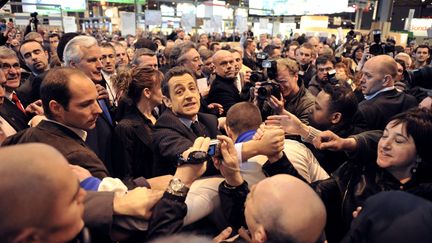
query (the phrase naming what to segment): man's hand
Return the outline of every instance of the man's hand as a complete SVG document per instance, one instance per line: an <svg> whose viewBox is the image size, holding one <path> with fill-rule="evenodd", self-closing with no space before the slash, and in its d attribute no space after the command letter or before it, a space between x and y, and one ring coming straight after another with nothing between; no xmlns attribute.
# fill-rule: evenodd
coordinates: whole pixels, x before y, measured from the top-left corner
<svg viewBox="0 0 432 243"><path fill-rule="evenodd" d="M274 126L261 126L260 129L262 129L262 135L258 141L260 142L259 150L258 154L266 155L269 158L270 162L274 162L281 158L283 156L284 142L285 137L284 134L284 130L278 127Z"/></svg>
<svg viewBox="0 0 432 243"><path fill-rule="evenodd" d="M151 216L151 211L155 204L159 201L163 194L163 191L157 191L145 188L146 187L138 187L134 189L127 192L128 193L121 197L116 195L114 198L113 204L114 214L119 215L131 216L141 218L148 220Z"/></svg>
<svg viewBox="0 0 432 243"><path fill-rule="evenodd" d="M80 166L69 164L69 166L74 174L76 175L80 182L81 182L88 178L92 177L91 173L86 169Z"/></svg>
<svg viewBox="0 0 432 243"><path fill-rule="evenodd" d="M215 167L221 171L221 173L225 178L227 183L232 186L238 186L243 183L243 179L240 173L240 166L238 160L237 153L235 149L234 144L232 140L226 136L216 136L220 141L220 149L223 159L218 158L214 157L214 163Z"/></svg>
<svg viewBox="0 0 432 243"><path fill-rule="evenodd" d="M98 93L98 98L96 99L108 99L109 97L108 91L101 85L100 84L96 84L97 91Z"/></svg>
<svg viewBox="0 0 432 243"><path fill-rule="evenodd" d="M330 131L325 131L319 134L313 141L313 145L318 149L322 150L341 151L345 151L350 152L355 151L357 147L357 143L355 139L353 138L342 138Z"/></svg>
<svg viewBox="0 0 432 243"><path fill-rule="evenodd" d="M271 95L270 98L269 100L268 98L268 103L271 108L278 114L282 114L282 113L284 110L284 103L285 103L284 99L281 94L281 98L280 100L275 97L276 96Z"/></svg>
<svg viewBox="0 0 432 243"><path fill-rule="evenodd" d="M295 135L300 135L303 137L307 137L308 133L308 129L307 125L303 124L297 117L287 111L282 112L285 115L279 115L269 116L266 121L266 125L279 126L283 129L286 134Z"/></svg>
<svg viewBox="0 0 432 243"><path fill-rule="evenodd" d="M425 97L427 98L423 99L419 105L420 108L425 108L429 110L432 110L432 97Z"/></svg>
<svg viewBox="0 0 432 243"><path fill-rule="evenodd" d="M213 242L215 243L219 243L224 241L228 239L228 238L231 234L232 232L232 228L230 227L228 227L225 229L218 235L214 238L213 237Z"/></svg>
<svg viewBox="0 0 432 243"><path fill-rule="evenodd" d="M44 115L44 111L43 109L42 102L40 99L28 105L25 110L27 111L25 112L32 113L38 115Z"/></svg>
<svg viewBox="0 0 432 243"><path fill-rule="evenodd" d="M224 111L223 106L220 104L216 103L212 103L208 105L207 108L211 110L216 110L220 116Z"/></svg>
<svg viewBox="0 0 432 243"><path fill-rule="evenodd" d="M184 164L178 167L174 176L174 177L179 179L188 187L205 172L207 163L207 161L200 164ZM183 152L182 157L186 160L191 152L196 151L203 151L207 152L209 147L210 142L210 138L198 137L195 141L192 147L187 150Z"/></svg>

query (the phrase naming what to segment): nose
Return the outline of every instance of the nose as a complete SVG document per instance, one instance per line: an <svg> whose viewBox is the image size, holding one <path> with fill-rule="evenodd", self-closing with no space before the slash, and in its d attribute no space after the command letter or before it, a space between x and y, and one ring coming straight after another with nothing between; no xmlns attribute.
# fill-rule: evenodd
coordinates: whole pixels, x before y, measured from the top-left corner
<svg viewBox="0 0 432 243"><path fill-rule="evenodd" d="M386 138L381 138L380 145L381 148L385 150L390 150L391 148L391 143L389 138L388 137Z"/></svg>
<svg viewBox="0 0 432 243"><path fill-rule="evenodd" d="M99 70L100 69L103 67L103 63L102 65L101 59L97 59L99 60L96 62L96 66Z"/></svg>

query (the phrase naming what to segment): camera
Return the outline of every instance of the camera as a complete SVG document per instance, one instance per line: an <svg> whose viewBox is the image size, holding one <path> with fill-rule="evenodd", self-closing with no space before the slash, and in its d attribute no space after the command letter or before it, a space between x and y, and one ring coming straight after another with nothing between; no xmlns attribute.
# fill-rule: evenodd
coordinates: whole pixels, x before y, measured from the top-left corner
<svg viewBox="0 0 432 243"><path fill-rule="evenodd" d="M37 17L38 13L36 12L32 12L34 13L30 13L31 20L30 21L31 29L33 32L37 32L37 27L39 23L39 21Z"/></svg>
<svg viewBox="0 0 432 243"><path fill-rule="evenodd" d="M262 60L260 61L265 60L268 58L268 54L264 52L260 52L256 54L257 61Z"/></svg>
<svg viewBox="0 0 432 243"><path fill-rule="evenodd" d="M35 18L37 18L38 13L36 12L32 12L34 13L30 13L30 17Z"/></svg>
<svg viewBox="0 0 432 243"><path fill-rule="evenodd" d="M339 83L338 79L335 77L336 73L336 70L332 69L334 70L332 70L328 72L327 73L327 78L328 82L332 85L335 85Z"/></svg>
<svg viewBox="0 0 432 243"><path fill-rule="evenodd" d="M221 156L220 147L220 141L216 139L214 139L210 141L210 143L208 151L208 155L212 157L219 157Z"/></svg>
<svg viewBox="0 0 432 243"><path fill-rule="evenodd" d="M263 70L261 71L253 71L251 74L250 79L252 83L259 82L264 82L268 80L268 79L272 80L276 79L277 73L277 65L276 61L272 60L273 61L267 60L263 60L261 66Z"/></svg>
<svg viewBox="0 0 432 243"><path fill-rule="evenodd" d="M375 56L377 55L388 54L394 54L395 50L395 47L386 43L381 42L381 31L379 30L375 30L371 33L373 34L374 43L370 46L369 51L369 53Z"/></svg>
<svg viewBox="0 0 432 243"><path fill-rule="evenodd" d="M282 98L281 97L280 93L281 93L280 87L278 83L270 80L269 81L263 82L257 91L258 95L257 98L262 101L270 98L271 95L275 96L278 99Z"/></svg>

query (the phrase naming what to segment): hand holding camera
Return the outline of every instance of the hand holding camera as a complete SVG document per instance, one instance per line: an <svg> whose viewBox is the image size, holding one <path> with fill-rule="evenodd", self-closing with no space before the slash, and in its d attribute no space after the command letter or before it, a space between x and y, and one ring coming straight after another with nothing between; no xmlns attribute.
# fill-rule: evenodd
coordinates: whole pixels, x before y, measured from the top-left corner
<svg viewBox="0 0 432 243"><path fill-rule="evenodd" d="M214 142L216 147L214 151L220 151L221 156L217 156L213 157L215 167L220 170L222 175L225 177L227 184L234 186L238 186L243 183L243 179L240 173L240 166L237 155L237 151L235 149L233 141L229 137L220 135L222 136L217 136L219 143ZM216 148L219 146L219 149Z"/></svg>

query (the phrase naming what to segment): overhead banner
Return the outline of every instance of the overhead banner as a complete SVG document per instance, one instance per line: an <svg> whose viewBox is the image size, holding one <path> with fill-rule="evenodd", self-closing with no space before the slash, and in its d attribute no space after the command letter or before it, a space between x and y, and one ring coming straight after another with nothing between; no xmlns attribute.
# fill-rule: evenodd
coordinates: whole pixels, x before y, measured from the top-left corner
<svg viewBox="0 0 432 243"><path fill-rule="evenodd" d="M196 16L192 13L186 13L182 15L181 22L182 27L184 28L187 33L189 33L193 30L191 29L196 26Z"/></svg>
<svg viewBox="0 0 432 243"><path fill-rule="evenodd" d="M157 10L146 10L145 13L145 24L148 25L162 25L162 16L161 11Z"/></svg>
<svg viewBox="0 0 432 243"><path fill-rule="evenodd" d="M63 27L64 33L75 32L77 32L77 26L76 22L75 17L71 16L63 16Z"/></svg>

